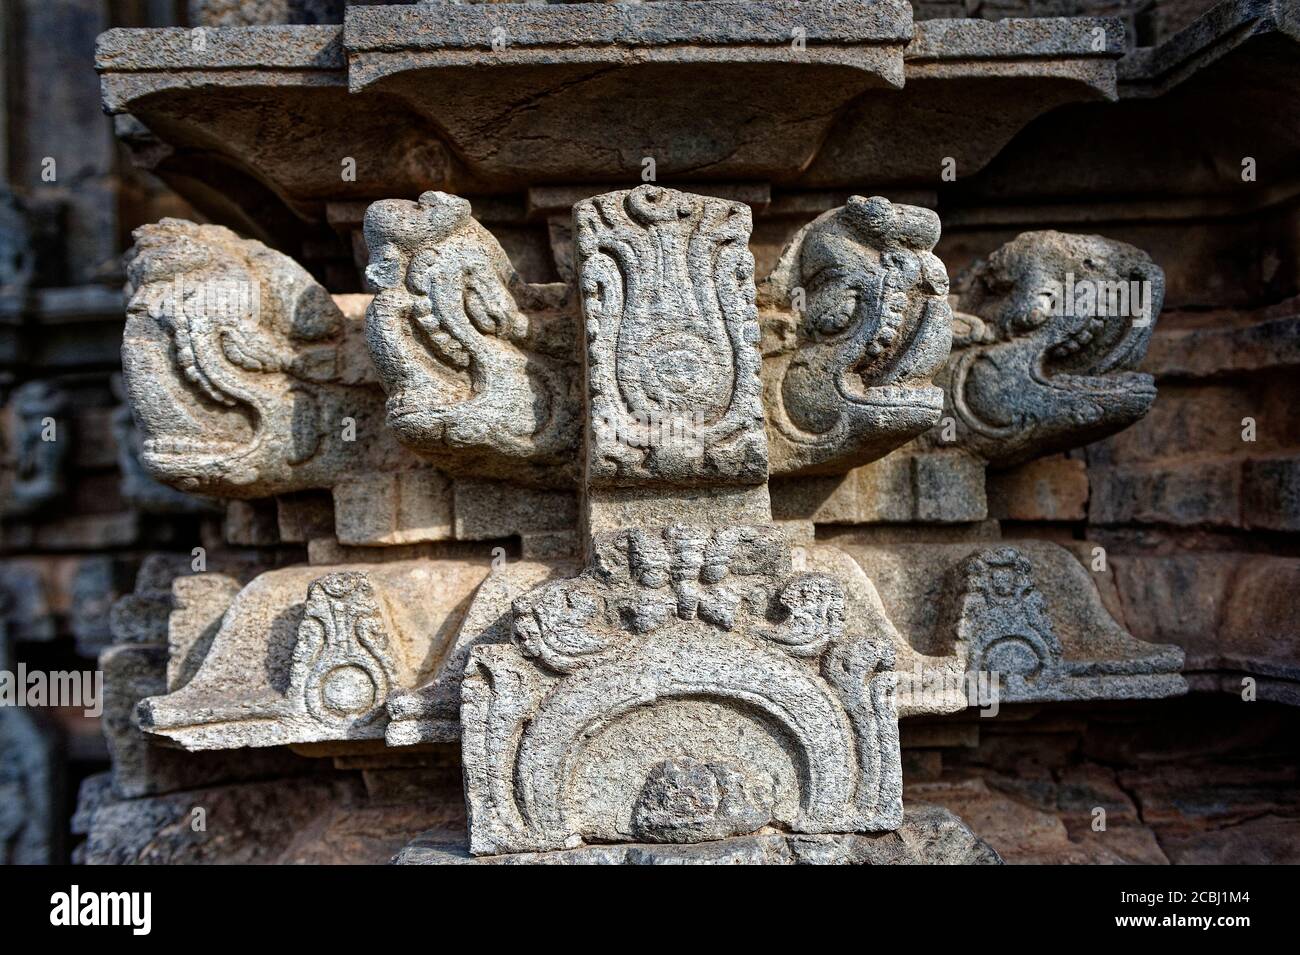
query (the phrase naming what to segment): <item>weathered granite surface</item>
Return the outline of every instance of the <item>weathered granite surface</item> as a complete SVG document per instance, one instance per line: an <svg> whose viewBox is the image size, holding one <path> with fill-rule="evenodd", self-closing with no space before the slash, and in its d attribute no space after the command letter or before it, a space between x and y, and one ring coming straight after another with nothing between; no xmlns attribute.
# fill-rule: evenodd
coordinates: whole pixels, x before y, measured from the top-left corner
<svg viewBox="0 0 1300 955"><path fill-rule="evenodd" d="M787 307L797 298L792 330L786 316L774 316L769 336L786 338L779 346L765 347L764 377L773 473L799 475L844 472L847 468L872 461L939 422L944 392L929 381L947 358L953 328L946 269L932 251L939 238L939 217L928 209L894 204L880 197L852 197L846 205L820 216L796 235L760 292L763 302Z"/></svg>
<svg viewBox="0 0 1300 955"><path fill-rule="evenodd" d="M1145 354L1164 298L1164 274L1143 251L1124 243L1097 236L1048 232L1024 232L969 270L954 313L952 354L933 378L943 392L942 419L914 441L847 477L814 483L785 481L775 487L775 506L778 516L830 522L846 510L851 522L973 522L988 518L985 467L1005 468L1045 455L1083 445L1130 426L1149 411L1157 396L1152 375L1135 370Z"/></svg>
<svg viewBox="0 0 1300 955"><path fill-rule="evenodd" d="M1064 104L1113 99L1125 29L1112 17L914 23L907 3L846 1L668 2L648 4L493 4L350 6L342 27L301 25L205 28L205 50L196 53L188 30L111 30L102 35L96 55L108 110L121 116L141 160L202 208L229 211L212 191L194 189L191 167L202 156L221 158L204 168L203 179L222 183L221 196L257 195L244 213L274 229L326 239L324 205L440 190L462 194L523 190L537 185L640 180L649 157L660 180L770 182L804 189L930 188L946 157L966 176L978 172L1030 121ZM249 135L254 128L276 130L275 111L292 100L298 135ZM352 157L359 174L351 180L338 176L341 157ZM232 121L236 114L264 117L256 122Z"/></svg>
<svg viewBox="0 0 1300 955"><path fill-rule="evenodd" d="M398 865L484 864L489 865L861 865L920 864L949 865L1000 864L1002 858L952 813L932 805L910 804L898 829L886 833L839 835L802 835L771 833L736 836L693 845L633 844L588 846L551 852L527 852L507 855L471 856L463 845L445 842L439 833L423 834L403 849L393 860Z"/></svg>
<svg viewBox="0 0 1300 955"><path fill-rule="evenodd" d="M555 852L576 859L789 858L809 849L868 859L889 836L786 833L782 726L712 697L651 704L577 758L588 801L543 817L568 778L547 764L497 772L575 711L563 708L594 671L638 692L681 684L732 643L743 659L723 675L745 685L753 662L782 666L760 679L769 698L823 681L860 742L863 684L921 720L903 733L903 771L940 776L940 746L974 746L979 716L953 730L935 716L970 699L909 700L912 668L1003 676L1002 698L1055 703L1178 694L1184 645L1196 688L1295 699L1285 534L1297 528L1289 312L1267 304L1294 291L1293 136L1256 143L1260 107L1284 130L1293 111L1293 3L1229 3L1170 43L1117 58L1134 44L1113 18L909 22L898 5L766 4L758 26L738 3L353 10L204 3L208 22L331 20L345 25L209 31L107 35L101 54L118 127L153 168L263 245L209 237L207 265L161 273L207 286L261 272L274 301L212 331L205 308L162 317L200 347L158 334L149 345L174 406L203 406L232 445L268 426L275 446L251 482L217 477L228 543L292 552L297 568L209 571L176 581L150 611L168 632L105 652L120 689L110 708L119 761L142 795L105 812L94 858L221 858L228 849L183 832L187 796L226 757L281 777L279 742L326 761L368 760L366 787L400 797L380 809L351 784L265 783L270 814L304 792L289 844L232 815L236 857L266 838L265 859L371 857L436 806L412 810L417 774L398 782L394 768L463 732L498 749L464 757L472 773L501 780L528 838L626 838ZM1097 765L1052 779L1069 831L1011 806L1004 777L967 792L973 813L1032 822L1016 850L1072 858L1161 861L1163 848L1136 823L1106 849L1078 838ZM1153 353L1163 399L1135 371L1152 329L1089 312L1045 316L1045 287L1064 279L1163 283L1167 272L1178 332ZM50 634L68 622L85 648L105 639L94 617L123 567L67 560L69 584L5 565L5 585L40 580L40 598L4 595L6 621L45 601ZM139 545L135 530L55 527L52 498L6 526L5 538L64 548ZM111 490L111 449L77 446L57 470L81 502ZM330 422L364 392L362 436L298 461L315 423ZM69 391L75 433L90 435L109 415L85 415L76 381ZM212 546L212 521L153 521ZM358 376L317 379L315 360L329 350ZM848 678L828 675L846 646L872 662ZM598 722L619 709L608 693L574 704ZM785 13L813 22L807 50L791 44ZM128 720L143 694L145 723L162 716L149 743ZM353 291L368 256L377 297L327 293ZM794 734L833 737L801 706ZM163 749L168 733L187 746L242 747L226 754ZM428 580L390 583L402 563L429 568ZM648 157L672 186L621 187L646 177ZM302 308L274 297L301 284L315 299ZM137 507L172 505L140 482ZM777 743L751 761L745 748L766 732ZM1186 858L1205 833L1174 832ZM1248 153L1261 182L1238 175ZM472 845L464 832L428 844ZM1048 225L1115 238L1036 231Z"/></svg>
<svg viewBox="0 0 1300 955"><path fill-rule="evenodd" d="M1186 693L1186 683L1180 673L1185 655L1177 646L1144 643L1123 630L1104 605L1091 571L1074 555L1052 542L1006 540L980 546L969 544L901 544L890 546L842 546L875 582L886 612L915 651L937 658L940 666L900 674L900 709L904 712L934 712L938 696L932 699L926 688L941 683L944 657L953 656L968 675L998 674L996 698L1004 702L1086 699L1155 698ZM961 705L973 703L964 684L959 691Z"/></svg>
<svg viewBox="0 0 1300 955"><path fill-rule="evenodd" d="M475 855L574 848L586 842L637 841L688 843L751 833L771 823L805 834L896 829L902 815L890 640L880 633L846 632L844 585L823 573L792 573L788 545L770 521L766 500L767 446L763 423L749 209L740 204L646 185L576 205L575 234L587 344L586 567L575 577L552 580L512 600L509 643L480 644L471 650L460 694L470 849ZM646 421L685 418L690 427L642 436ZM676 519L666 522L664 486L677 486Z"/></svg>
<svg viewBox="0 0 1300 955"><path fill-rule="evenodd" d="M495 238L470 216L470 204L460 197L430 191L417 202L387 200L371 204L365 215L365 237L371 260L365 274L377 293L367 310L367 338L376 369L388 395L387 423L405 444L457 473L571 486L576 476L574 455L579 429L574 312L564 287L527 286L518 276ZM516 298L527 300L532 309L522 312Z"/></svg>
<svg viewBox="0 0 1300 955"><path fill-rule="evenodd" d="M339 740L383 740L387 721L386 705L391 694L419 684L437 669L460 616L459 607L488 569L468 562L402 560L370 564L290 567L263 573L242 589L212 581L209 573L188 581L183 595L187 607L198 611L192 624L173 611L169 624L170 659L195 661L183 670L171 669L168 694L148 698L138 706L136 717L141 729L192 750L229 749ZM212 634L209 620L221 621Z"/></svg>
<svg viewBox="0 0 1300 955"><path fill-rule="evenodd" d="M262 497L310 488L329 488L351 475L408 470L418 466L385 429L355 315L350 320L320 284L290 258L220 227L167 220L138 230L127 264L131 297L123 346L124 382L143 442L142 461L152 475L182 489L226 497Z"/></svg>

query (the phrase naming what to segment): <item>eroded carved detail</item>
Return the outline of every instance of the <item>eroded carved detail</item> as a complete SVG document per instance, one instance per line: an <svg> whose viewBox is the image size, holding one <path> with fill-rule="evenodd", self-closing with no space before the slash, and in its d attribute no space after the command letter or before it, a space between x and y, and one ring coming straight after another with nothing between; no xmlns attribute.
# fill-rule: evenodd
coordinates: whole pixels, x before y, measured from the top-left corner
<svg viewBox="0 0 1300 955"><path fill-rule="evenodd" d="M1025 540L977 548L968 543L925 543L843 547L875 584L890 620L897 626L899 669L899 708L906 714L954 712L968 705L1069 700L1158 698L1186 693L1187 686L1180 673L1185 655L1179 647L1136 640L1109 614L1091 573L1074 554L1053 542Z"/></svg>
<svg viewBox="0 0 1300 955"><path fill-rule="evenodd" d="M574 238L586 331L590 442L587 479L594 484L616 485L649 480L687 484L703 482L758 484L767 478L767 453L760 380L753 257L748 248L752 214L745 204L644 185L633 190L607 193L574 206Z"/></svg>
<svg viewBox="0 0 1300 955"><path fill-rule="evenodd" d="M529 286L518 277L497 240L472 217L468 201L442 192L425 192L418 201L386 200L372 204L365 214L364 231L371 256L366 276L377 292L367 312L367 339L387 397L387 421L404 443L454 472L551 484L571 484L575 477L579 406L573 364L572 310L564 303L563 288Z"/></svg>
<svg viewBox="0 0 1300 955"><path fill-rule="evenodd" d="M544 582L512 600L510 642L481 643L471 649L461 688L462 751L473 853L525 852L632 839L671 842L724 838L771 826L802 833L859 832L895 828L901 821L901 785L890 637L884 632L846 634L844 587L826 573L792 572L789 545L771 521L766 495L767 447L762 422L748 208L649 186L597 197L574 207L588 349L587 566L574 577ZM700 454L676 443L628 440L628 430L693 414ZM700 521L658 520L667 510L685 511L687 496ZM654 493L663 484L679 486L680 502ZM592 514L603 507L603 529L592 529Z"/></svg>
<svg viewBox="0 0 1300 955"><path fill-rule="evenodd" d="M852 197L846 205L824 214L797 233L761 291L762 302L794 313L768 316L775 323L794 323L793 333L768 353L764 373L773 474L839 473L879 457L926 430L939 420L943 393L929 381L948 355L952 323L946 269L932 251L940 235L939 218L929 209L894 204L880 197Z"/></svg>
<svg viewBox="0 0 1300 955"><path fill-rule="evenodd" d="M395 650L383 610L369 578L364 573L347 572L328 575L311 583L295 649L289 683L294 693L301 690L307 711L321 723L365 725L380 715L398 674L392 656Z"/></svg>
<svg viewBox="0 0 1300 955"><path fill-rule="evenodd" d="M152 475L179 489L237 498L261 497L303 489L331 487L343 474L370 469L401 470L415 466L382 427L382 396L359 364L356 324L297 262L254 241L241 239L223 227L167 219L135 230L136 243L126 259L131 297L123 346L124 384L143 439L141 460Z"/></svg>
<svg viewBox="0 0 1300 955"><path fill-rule="evenodd" d="M434 570L423 560L402 560L364 565L296 566L261 573L245 587L224 591L230 602L214 635L192 650L203 654L188 667L194 675L167 694L142 700L137 710L138 724L149 734L168 738L190 750L225 749L344 740L384 740L388 702L444 656L453 625L461 620L457 608L483 579L486 567L447 559ZM174 612L170 621L173 639L184 618Z"/></svg>
<svg viewBox="0 0 1300 955"><path fill-rule="evenodd" d="M1004 547L972 555L958 568L961 579L957 599L956 652L965 658L967 672L997 672L1002 680L1048 685L1059 681L1064 676L1061 664L1062 650L1041 594L1037 589L1030 561L1014 548Z"/></svg>
<svg viewBox="0 0 1300 955"><path fill-rule="evenodd" d="M742 529L728 563L708 563L704 555L723 532L677 526L597 537L592 564L578 577L545 585L513 602L513 643L475 647L462 686L462 743L471 816L471 850L477 854L564 848L587 842L618 840L690 841L739 834L769 823L802 832L869 831L896 827L901 809L892 651L887 641L843 634L843 594L836 582L820 575L790 575L788 552L775 528Z"/></svg>
<svg viewBox="0 0 1300 955"><path fill-rule="evenodd" d="M1043 231L1024 233L998 249L976 268L959 302L953 354L939 379L946 391L945 413L954 416L956 436L946 436L934 428L921 443L931 447L958 447L998 467L1092 442L1129 426L1148 412L1157 394L1152 376L1133 370L1144 357L1163 299L1164 273L1144 252L1128 244L1098 236Z"/></svg>

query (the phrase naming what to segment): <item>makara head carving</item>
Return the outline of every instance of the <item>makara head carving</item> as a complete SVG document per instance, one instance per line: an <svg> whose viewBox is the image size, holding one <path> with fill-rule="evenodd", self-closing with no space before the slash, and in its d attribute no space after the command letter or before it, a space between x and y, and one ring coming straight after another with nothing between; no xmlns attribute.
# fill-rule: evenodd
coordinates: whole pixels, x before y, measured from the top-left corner
<svg viewBox="0 0 1300 955"><path fill-rule="evenodd" d="M932 251L941 234L938 216L928 209L894 204L880 197L852 197L846 205L823 215L796 235L761 293L770 305L790 308L795 332L768 362L764 377L774 473L837 473L879 457L929 428L939 420L944 395L929 381L947 357L951 338L951 312L947 301L948 279L944 265Z"/></svg>
<svg viewBox="0 0 1300 955"><path fill-rule="evenodd" d="M578 398L573 370L573 330L558 327L574 321L566 312L562 291L528 285L519 278L497 240L472 217L468 201L442 192L425 192L418 201L386 200L372 204L365 213L364 232L371 258L365 275L376 293L367 313L367 340L387 398L388 423L404 444L450 471L562 486L575 480Z"/></svg>
<svg viewBox="0 0 1300 955"><path fill-rule="evenodd" d="M995 465L1011 465L1033 457L1086 444L1127 427L1147 413L1156 396L1153 377L1133 370L1143 358L1164 296L1163 272L1144 252L1128 244L1097 236L1043 231L1020 234L977 266L959 303L954 351L943 377L958 431L956 444Z"/></svg>
<svg viewBox="0 0 1300 955"><path fill-rule="evenodd" d="M252 497L321 484L305 473L322 453L331 423L318 384L337 379L343 316L327 292L291 259L256 242L242 239L223 227L167 219L135 230L136 244L127 257L129 301L123 347L124 383L143 438L142 461L154 476L179 488L236 497Z"/></svg>

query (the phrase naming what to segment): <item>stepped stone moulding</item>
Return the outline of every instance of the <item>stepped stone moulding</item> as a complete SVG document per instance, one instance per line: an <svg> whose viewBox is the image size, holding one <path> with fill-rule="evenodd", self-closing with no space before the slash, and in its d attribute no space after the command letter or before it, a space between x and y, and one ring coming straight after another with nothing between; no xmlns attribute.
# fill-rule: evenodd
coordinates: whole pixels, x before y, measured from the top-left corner
<svg viewBox="0 0 1300 955"><path fill-rule="evenodd" d="M562 851L475 856L437 832L423 835L404 848L393 861L400 865L482 864L487 865L633 865L681 864L704 865L841 865L938 864L1002 865L1000 856L947 808L910 802L899 829L879 833L814 835L786 833L765 833L733 837L695 844L641 843L590 845Z"/></svg>
<svg viewBox="0 0 1300 955"><path fill-rule="evenodd" d="M688 843L747 834L772 826L805 834L896 829L902 821L901 780L889 636L847 630L845 586L827 574L793 571L790 549L766 507L767 450L761 403L759 339L746 206L648 185L577 204L574 221L587 348L586 567L575 577L550 580L512 600L509 641L471 647L461 691L462 752L473 855L570 849L585 843L620 841ZM698 408L693 441L643 442L623 430L656 415L679 415ZM664 521L663 498L648 493L669 482L679 485L683 511L701 522ZM711 371L703 383L689 373L700 366Z"/></svg>
<svg viewBox="0 0 1300 955"><path fill-rule="evenodd" d="M1114 17L913 22L911 6L899 0L754 0L743 2L661 2L640 4L471 4L349 5L340 25L207 28L205 49L195 51L188 29L109 30L96 47L105 105L139 159L217 221L254 221L265 239L329 238L328 205L439 191L500 196L542 185L627 181L640 177L643 157L654 156L660 181L739 181L805 190L931 188L941 161L951 156L965 180L983 168L1031 121L1064 104L1114 99L1124 26ZM353 156L359 170L384 170L346 182L337 174L340 156ZM295 135L280 135L277 119L287 104L295 114Z"/></svg>

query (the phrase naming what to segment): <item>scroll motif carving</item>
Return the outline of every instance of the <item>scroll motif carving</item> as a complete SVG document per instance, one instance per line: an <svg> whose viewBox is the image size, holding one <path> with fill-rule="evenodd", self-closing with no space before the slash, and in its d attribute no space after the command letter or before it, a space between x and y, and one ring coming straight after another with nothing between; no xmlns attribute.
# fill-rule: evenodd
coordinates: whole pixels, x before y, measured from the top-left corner
<svg viewBox="0 0 1300 955"><path fill-rule="evenodd" d="M763 288L761 299L772 307L794 310L775 319L795 323L787 343L770 353L763 370L773 474L839 473L877 458L926 430L939 420L943 393L929 381L948 355L952 314L947 302L948 278L943 264L932 251L939 238L939 219L930 209L894 204L880 197L852 197L846 206L827 212L797 234Z"/></svg>
<svg viewBox="0 0 1300 955"><path fill-rule="evenodd" d="M388 396L387 422L405 444L454 472L562 485L574 481L580 399L575 390L571 331L572 315L556 290L527 286L515 273L497 240L472 218L467 200L440 192L426 192L417 201L387 200L370 205L363 225L372 260L365 274L377 293L367 312L367 336L374 361Z"/></svg>
<svg viewBox="0 0 1300 955"><path fill-rule="evenodd" d="M753 258L747 246L752 217L746 205L645 185L629 191L609 193L574 206L574 236L586 334L591 429L588 474L591 483L616 485L648 480L690 484L705 481L760 484L768 473L760 383Z"/></svg>
<svg viewBox="0 0 1300 955"><path fill-rule="evenodd" d="M347 572L328 575L311 583L294 653L289 685L301 690L307 711L321 723L365 725L383 713L384 705L397 677L391 636L378 597L368 577L363 573Z"/></svg>
<svg viewBox="0 0 1300 955"><path fill-rule="evenodd" d="M724 572L702 560L645 561L639 540L710 542L718 536L696 528L674 527L598 538L592 565L577 578L545 585L513 603L513 643L475 647L462 686L463 755L471 817L471 848L476 854L566 848L591 840L693 841L752 831L770 822L801 832L869 831L896 827L901 811L891 646L885 638L843 634L843 594L830 578L789 573L788 557L773 527L744 534ZM672 809L672 805L696 803L682 789L712 793L716 806Z"/></svg>
<svg viewBox="0 0 1300 955"><path fill-rule="evenodd" d="M427 661L441 659L450 636L449 619L459 620L458 608L484 577L485 568L467 562L443 561L434 576L426 560L397 560L365 564L299 565L263 572L244 586L221 591L225 605L215 632L204 638L201 656L186 663L192 674L166 694L143 699L137 710L138 725L149 734L169 739L189 750L225 749L346 740L370 740L381 746L388 726L387 704L411 686Z"/></svg>
<svg viewBox="0 0 1300 955"><path fill-rule="evenodd" d="M885 631L847 633L843 585L826 574L792 572L789 545L770 521L747 207L649 186L597 197L574 208L588 351L587 519L610 498L624 523L590 533L587 567L574 577L543 583L512 601L510 642L483 642L471 648L461 688L462 749L473 854L550 850L611 841L689 842L748 833L770 825L798 833L863 832L895 828L901 823L901 780L890 637ZM625 430L695 413L700 454L674 443L628 441ZM653 493L660 482L686 485L701 522L660 521L665 502ZM738 513L758 514L763 522L735 520ZM491 616L471 606L466 618ZM740 492L743 510L727 509Z"/></svg>
<svg viewBox="0 0 1300 955"><path fill-rule="evenodd" d="M1054 630L1041 593L1037 589L1030 562L1014 548L1006 547L971 555L960 567L961 584L956 604L958 615L956 627L958 656L965 654L967 672L997 672L1003 680L1049 685L1063 678L1061 644Z"/></svg>

